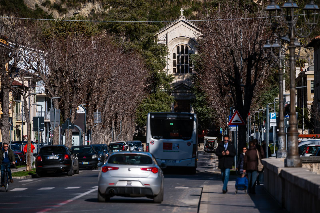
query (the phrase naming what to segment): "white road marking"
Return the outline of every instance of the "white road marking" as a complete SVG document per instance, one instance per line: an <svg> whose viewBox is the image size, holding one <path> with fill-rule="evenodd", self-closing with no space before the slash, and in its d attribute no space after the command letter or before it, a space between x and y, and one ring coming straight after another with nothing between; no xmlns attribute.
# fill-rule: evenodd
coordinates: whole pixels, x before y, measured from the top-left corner
<svg viewBox="0 0 320 213"><path fill-rule="evenodd" d="M23 191L29 188L15 188L9 191Z"/></svg>
<svg viewBox="0 0 320 213"><path fill-rule="evenodd" d="M177 189L188 189L190 187L184 187L180 186L182 187L174 187Z"/></svg>
<svg viewBox="0 0 320 213"><path fill-rule="evenodd" d="M90 171L96 172L100 172L100 170L92 170Z"/></svg>
<svg viewBox="0 0 320 213"><path fill-rule="evenodd" d="M76 200L80 198L97 190L98 186L92 187L93 189L90 190L77 196L73 198L60 203L56 205L54 206L56 207L48 208L38 212L39 213L44 213L52 210L64 205Z"/></svg>
<svg viewBox="0 0 320 213"><path fill-rule="evenodd" d="M26 179L28 180L22 180L18 182L32 182L34 180L30 179Z"/></svg>
<svg viewBox="0 0 320 213"><path fill-rule="evenodd" d="M66 187L68 188L64 188L67 189L77 189L81 187Z"/></svg>
<svg viewBox="0 0 320 213"><path fill-rule="evenodd" d="M37 190L51 190L55 188L56 187L43 187L39 189Z"/></svg>

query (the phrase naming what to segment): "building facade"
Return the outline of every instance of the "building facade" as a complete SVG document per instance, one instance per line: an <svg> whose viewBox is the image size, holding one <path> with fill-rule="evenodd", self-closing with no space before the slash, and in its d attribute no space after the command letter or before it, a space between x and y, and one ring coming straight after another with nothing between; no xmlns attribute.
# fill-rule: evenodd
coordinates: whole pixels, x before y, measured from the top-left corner
<svg viewBox="0 0 320 213"><path fill-rule="evenodd" d="M183 9L181 9L181 14L178 20L175 21L169 25L160 30L156 35L157 43L160 44L166 45L168 49L168 55L166 59L166 66L165 70L168 75L174 75L173 90L172 94L175 100L175 102L172 107L172 111L179 112L192 112L191 100L195 97L192 92L192 83L191 79L194 72L194 68L191 59L193 54L197 54L197 41L202 35L199 28L191 22L187 20L183 14Z"/></svg>

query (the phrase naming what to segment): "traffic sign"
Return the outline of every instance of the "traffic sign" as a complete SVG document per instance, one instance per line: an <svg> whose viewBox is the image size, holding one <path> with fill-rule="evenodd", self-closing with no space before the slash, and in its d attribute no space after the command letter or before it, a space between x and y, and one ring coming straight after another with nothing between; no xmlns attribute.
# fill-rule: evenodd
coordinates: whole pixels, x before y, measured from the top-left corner
<svg viewBox="0 0 320 213"><path fill-rule="evenodd" d="M229 122L228 124L229 126L232 125L245 125L245 123L241 117L238 111L236 110Z"/></svg>
<svg viewBox="0 0 320 213"><path fill-rule="evenodd" d="M270 113L270 123L276 123L276 114L277 113L274 112Z"/></svg>

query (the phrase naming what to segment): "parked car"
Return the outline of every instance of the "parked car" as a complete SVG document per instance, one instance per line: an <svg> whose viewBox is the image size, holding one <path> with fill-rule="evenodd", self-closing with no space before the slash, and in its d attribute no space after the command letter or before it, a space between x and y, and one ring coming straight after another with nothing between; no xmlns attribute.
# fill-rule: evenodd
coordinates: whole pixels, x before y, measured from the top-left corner
<svg viewBox="0 0 320 213"><path fill-rule="evenodd" d="M112 196L137 196L150 198L157 203L161 203L163 200L164 192L163 183L164 177L162 171L151 154L147 152L117 152L110 155L106 164L102 166L98 179L98 198L99 202L109 201Z"/></svg>
<svg viewBox="0 0 320 213"><path fill-rule="evenodd" d="M307 146L306 146L302 155L303 156L312 156L316 155L317 152L320 147L320 145L309 145Z"/></svg>
<svg viewBox="0 0 320 213"><path fill-rule="evenodd" d="M108 146L105 144L92 144L93 147L98 154L98 166L101 167L104 163L105 165L106 159L107 159L109 155L108 150Z"/></svg>
<svg viewBox="0 0 320 213"><path fill-rule="evenodd" d="M76 155L78 158L80 168L86 168L97 169L98 167L98 151L97 153L92 145L87 145L85 146L73 146L72 149L72 153Z"/></svg>
<svg viewBox="0 0 320 213"><path fill-rule="evenodd" d="M122 151L126 151L127 149L126 150L126 145L124 143L120 142L114 142L110 143L108 147L109 147L109 153Z"/></svg>
<svg viewBox="0 0 320 213"><path fill-rule="evenodd" d="M127 142L129 146L129 151L138 151L143 152L144 150L144 149L143 145L141 141L136 140L134 141L127 141Z"/></svg>
<svg viewBox="0 0 320 213"><path fill-rule="evenodd" d="M39 154L36 158L36 162L35 163L36 167L36 171L39 176L46 172L67 172L68 176L72 176L75 172L75 174L79 174L79 165L78 160L74 154L72 154L69 148L63 145L49 145L41 148Z"/></svg>
<svg viewBox="0 0 320 213"><path fill-rule="evenodd" d="M27 164L26 163L26 158L23 152L24 151L21 151L19 146L17 145L11 144L11 148L15 155L16 154L18 155L20 160L19 165Z"/></svg>

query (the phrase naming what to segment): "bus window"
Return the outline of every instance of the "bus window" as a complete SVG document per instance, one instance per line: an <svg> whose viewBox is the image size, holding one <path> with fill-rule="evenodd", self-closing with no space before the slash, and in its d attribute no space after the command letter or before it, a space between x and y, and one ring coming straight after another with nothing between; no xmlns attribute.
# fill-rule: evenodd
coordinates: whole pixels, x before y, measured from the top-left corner
<svg viewBox="0 0 320 213"><path fill-rule="evenodd" d="M180 120L179 118L175 119L155 118L151 118L150 125L152 138L157 139L182 139L187 140L191 138L193 133L193 127L194 123L193 119L186 119Z"/></svg>

